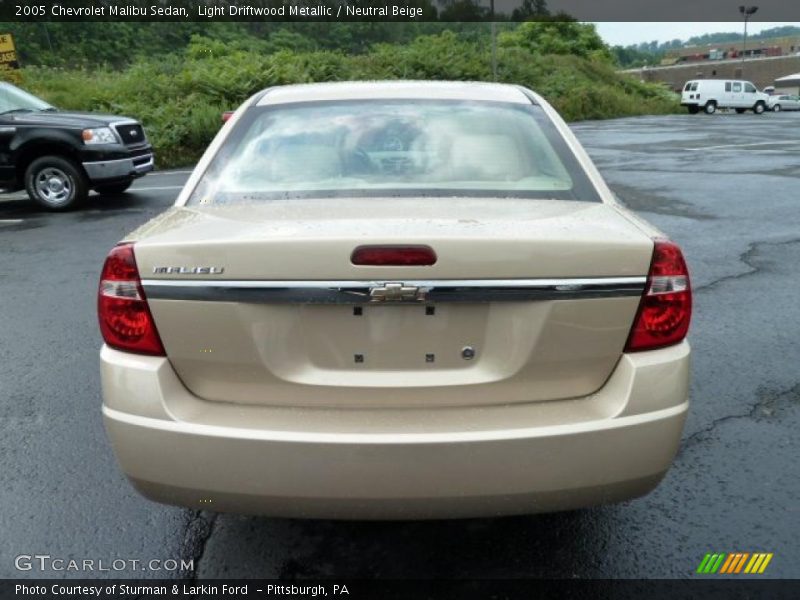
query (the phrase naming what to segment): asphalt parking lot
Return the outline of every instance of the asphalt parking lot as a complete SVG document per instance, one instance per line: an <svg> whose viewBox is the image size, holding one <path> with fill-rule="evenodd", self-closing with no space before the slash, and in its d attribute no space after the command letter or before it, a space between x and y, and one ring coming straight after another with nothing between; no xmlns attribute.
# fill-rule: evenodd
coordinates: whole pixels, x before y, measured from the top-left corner
<svg viewBox="0 0 800 600"><path fill-rule="evenodd" d="M155 173L137 182L131 193L113 199L93 197L84 211L49 215L16 196L0 197L0 443L0 577L84 576L92 573L17 571L14 558L21 554L46 554L62 558L115 560L195 559L196 577L578 577L629 578L690 577L705 552L774 552L767 576L800 578L800 302L800 113L647 117L575 124L574 129L620 198L684 247L695 289L695 315L690 336L694 349L692 405L679 456L663 484L647 497L618 505L560 514L464 521L381 523L295 521L194 512L150 503L135 494L115 465L102 427L97 353L101 342L94 319L97 278L106 252L119 238L172 203L187 171ZM131 568L118 573L98 572L93 576L165 577L193 575Z"/></svg>

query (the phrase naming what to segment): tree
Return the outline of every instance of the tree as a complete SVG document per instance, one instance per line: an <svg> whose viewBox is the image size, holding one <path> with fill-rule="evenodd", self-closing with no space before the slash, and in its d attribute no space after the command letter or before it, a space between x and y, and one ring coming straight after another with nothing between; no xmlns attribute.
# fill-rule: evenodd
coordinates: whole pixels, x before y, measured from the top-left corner
<svg viewBox="0 0 800 600"><path fill-rule="evenodd" d="M443 3L444 7L440 13L440 21L455 21L459 22L468 21L480 21L486 18L489 13L489 9L480 5L479 0L447 0Z"/></svg>
<svg viewBox="0 0 800 600"><path fill-rule="evenodd" d="M534 54L540 55L553 54L565 54L611 62L613 58L608 47L597 33L595 28L592 24L563 20L545 20L543 21L528 21L521 24L515 30L501 33L497 41L501 47L522 47Z"/></svg>
<svg viewBox="0 0 800 600"><path fill-rule="evenodd" d="M545 16L550 14L549 13L546 0L523 0L522 5L519 7L513 10L511 19L514 21L525 21L535 17Z"/></svg>

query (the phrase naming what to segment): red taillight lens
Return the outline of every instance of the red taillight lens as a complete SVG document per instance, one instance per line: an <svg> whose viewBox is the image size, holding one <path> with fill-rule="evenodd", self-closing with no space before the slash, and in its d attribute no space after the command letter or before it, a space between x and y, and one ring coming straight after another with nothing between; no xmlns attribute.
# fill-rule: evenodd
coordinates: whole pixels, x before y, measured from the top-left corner
<svg viewBox="0 0 800 600"><path fill-rule="evenodd" d="M680 248L670 240L656 239L644 295L642 296L635 321L625 348L626 352L649 350L675 344L683 340L687 334L691 318L692 298L688 270Z"/></svg>
<svg viewBox="0 0 800 600"><path fill-rule="evenodd" d="M120 350L144 354L164 356L165 352L146 301L137 270L132 244L120 244L111 250L104 264L98 294L98 314L101 333L106 344Z"/></svg>
<svg viewBox="0 0 800 600"><path fill-rule="evenodd" d="M223 123L228 122L226 121L230 120L234 113L234 111L224 111L221 116L221 119Z"/></svg>
<svg viewBox="0 0 800 600"><path fill-rule="evenodd" d="M437 257L433 249L428 246L420 245L416 246L358 246L351 255L351 262L355 265L390 266L428 266L436 263Z"/></svg>

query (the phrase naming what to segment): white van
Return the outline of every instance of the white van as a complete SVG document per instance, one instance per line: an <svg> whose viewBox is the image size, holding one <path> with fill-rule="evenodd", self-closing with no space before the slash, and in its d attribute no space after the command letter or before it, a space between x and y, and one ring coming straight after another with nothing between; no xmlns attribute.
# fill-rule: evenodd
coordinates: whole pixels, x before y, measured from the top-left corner
<svg viewBox="0 0 800 600"><path fill-rule="evenodd" d="M736 80L704 79L688 81L684 86L681 99L681 105L686 106L690 114L696 114L702 109L708 114L713 114L718 108L734 108L737 113L742 113L746 110L752 110L757 114L762 114L767 108L768 95L758 91L754 84L748 81Z"/></svg>

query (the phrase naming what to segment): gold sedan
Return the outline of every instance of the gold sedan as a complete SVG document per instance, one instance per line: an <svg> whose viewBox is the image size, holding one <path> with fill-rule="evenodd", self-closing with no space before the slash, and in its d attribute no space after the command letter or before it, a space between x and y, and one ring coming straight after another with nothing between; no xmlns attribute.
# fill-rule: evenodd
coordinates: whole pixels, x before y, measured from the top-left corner
<svg viewBox="0 0 800 600"><path fill-rule="evenodd" d="M254 95L228 120L192 174L174 207L124 238L108 255L99 289L103 415L119 464L139 492L157 501L204 509L297 517L396 519L486 516L570 509L643 495L658 485L676 453L688 407L690 284L679 247L619 205L569 128L546 101L527 89L512 85L436 82L352 83L274 87Z"/></svg>

